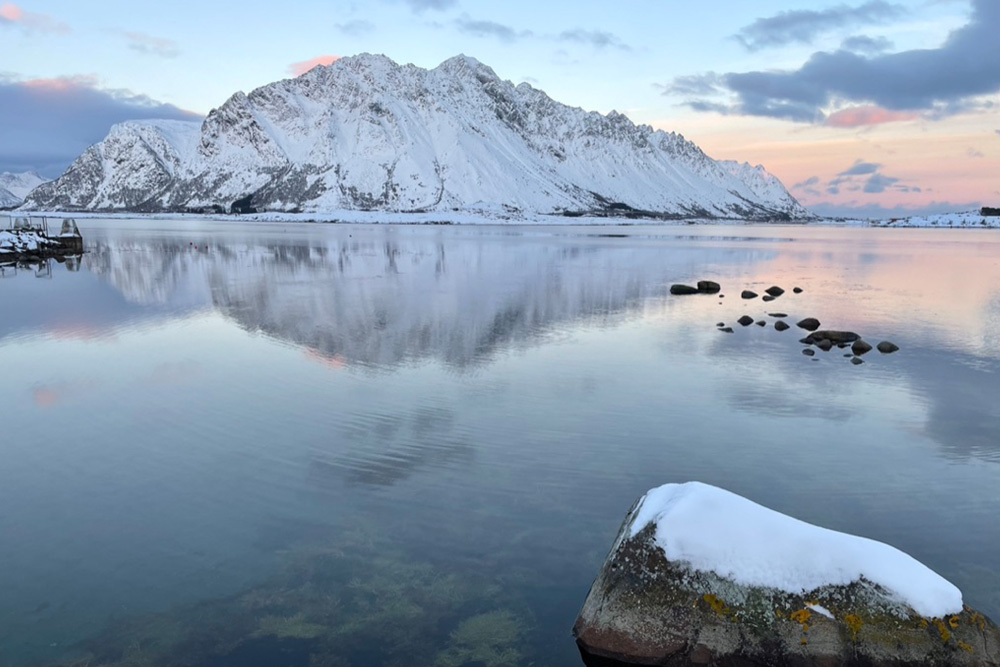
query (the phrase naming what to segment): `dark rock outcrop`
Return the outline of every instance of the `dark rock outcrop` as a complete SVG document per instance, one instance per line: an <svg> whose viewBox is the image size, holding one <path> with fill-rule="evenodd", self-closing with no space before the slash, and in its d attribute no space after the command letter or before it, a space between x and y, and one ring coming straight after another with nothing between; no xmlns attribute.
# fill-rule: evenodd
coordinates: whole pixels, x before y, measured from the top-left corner
<svg viewBox="0 0 1000 667"><path fill-rule="evenodd" d="M721 292L721 287L719 283L707 280L703 280L697 282L697 290L702 293L711 294L715 294Z"/></svg>
<svg viewBox="0 0 1000 667"><path fill-rule="evenodd" d="M853 354L859 357L862 356L873 349L873 347L862 339L854 341L851 347Z"/></svg>
<svg viewBox="0 0 1000 667"><path fill-rule="evenodd" d="M893 343L888 341L881 341L876 347L880 353L889 354L898 351L899 347Z"/></svg>

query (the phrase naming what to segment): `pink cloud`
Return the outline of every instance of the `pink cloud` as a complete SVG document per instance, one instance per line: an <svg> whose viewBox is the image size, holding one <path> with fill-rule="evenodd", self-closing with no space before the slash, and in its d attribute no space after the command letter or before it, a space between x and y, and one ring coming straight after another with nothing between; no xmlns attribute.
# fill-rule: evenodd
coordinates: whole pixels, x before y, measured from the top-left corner
<svg viewBox="0 0 1000 667"><path fill-rule="evenodd" d="M70 30L68 25L46 14L27 12L13 3L7 2L0 5L0 26L17 26L29 31L69 34Z"/></svg>
<svg viewBox="0 0 1000 667"><path fill-rule="evenodd" d="M320 65L327 66L339 60L341 56L331 55L321 55L306 61L294 63L288 67L288 71L294 76L299 76Z"/></svg>
<svg viewBox="0 0 1000 667"><path fill-rule="evenodd" d="M876 106L859 106L846 108L829 115L826 120L826 125L834 127L847 128L869 126L916 119L918 114L911 112L900 112L892 111Z"/></svg>

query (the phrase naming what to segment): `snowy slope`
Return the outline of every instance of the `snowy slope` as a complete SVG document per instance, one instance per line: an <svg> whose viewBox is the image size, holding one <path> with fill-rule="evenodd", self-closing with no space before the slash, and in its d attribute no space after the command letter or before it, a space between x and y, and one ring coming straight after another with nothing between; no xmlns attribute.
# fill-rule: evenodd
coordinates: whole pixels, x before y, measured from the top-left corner
<svg viewBox="0 0 1000 667"><path fill-rule="evenodd" d="M18 206L35 187L44 183L48 180L31 171L16 174L8 172L0 173L0 208L6 208Z"/></svg>
<svg viewBox="0 0 1000 667"><path fill-rule="evenodd" d="M60 179L34 192L26 206L35 209L170 211L229 206L237 199L252 195L252 205L260 210L323 212L339 210L418 211L497 209L542 213L638 209L667 215L758 218L810 216L764 168L714 161L682 136L636 125L619 113L604 115L562 105L530 86L500 80L490 68L467 56L454 57L431 70L399 65L383 56L365 54L313 69L298 78L271 83L248 94L236 93L201 124L159 121L123 123L78 159Z"/></svg>

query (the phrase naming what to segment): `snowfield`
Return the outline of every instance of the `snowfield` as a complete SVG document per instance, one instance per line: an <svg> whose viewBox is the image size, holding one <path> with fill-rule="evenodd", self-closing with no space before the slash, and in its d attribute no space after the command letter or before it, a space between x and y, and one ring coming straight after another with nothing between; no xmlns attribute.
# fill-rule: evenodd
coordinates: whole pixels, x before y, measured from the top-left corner
<svg viewBox="0 0 1000 667"><path fill-rule="evenodd" d="M863 578L884 588L923 617L938 618L963 611L963 598L958 588L910 556L884 543L815 526L764 507L731 492L698 482L668 484L651 490L640 500L630 527L631 538L651 523L655 524L655 542L671 561L688 563L694 570L711 572L742 585L770 588L801 595L827 585L848 585Z"/></svg>

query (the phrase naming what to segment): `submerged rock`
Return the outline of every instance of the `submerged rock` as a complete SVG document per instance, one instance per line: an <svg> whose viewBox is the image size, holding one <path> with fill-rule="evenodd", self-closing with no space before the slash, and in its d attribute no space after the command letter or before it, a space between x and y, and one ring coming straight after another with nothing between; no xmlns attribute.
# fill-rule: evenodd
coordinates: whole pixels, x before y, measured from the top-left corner
<svg viewBox="0 0 1000 667"><path fill-rule="evenodd" d="M750 290L743 290L741 293L741 298L746 299L752 299L757 298L758 294Z"/></svg>
<svg viewBox="0 0 1000 667"><path fill-rule="evenodd" d="M727 327L722 327L718 329L720 332L727 333L734 333L734 331L732 327L726 326Z"/></svg>
<svg viewBox="0 0 1000 667"><path fill-rule="evenodd" d="M854 365L860 365L864 363L864 360L857 356L853 356L851 359L851 363Z"/></svg>
<svg viewBox="0 0 1000 667"><path fill-rule="evenodd" d="M806 348L802 350L802 354L806 355L811 357L815 355L815 350L811 348Z"/></svg>
<svg viewBox="0 0 1000 667"><path fill-rule="evenodd" d="M738 323L743 326L748 326L754 322L753 318L747 315L743 315L738 319Z"/></svg>
<svg viewBox="0 0 1000 667"><path fill-rule="evenodd" d="M816 331L821 324L819 320L813 317L809 317L802 320L797 323L797 326L803 329L810 331Z"/></svg>
<svg viewBox="0 0 1000 667"><path fill-rule="evenodd" d="M880 353L889 354L899 350L899 347L893 343L888 341L881 341L876 347Z"/></svg>
<svg viewBox="0 0 1000 667"><path fill-rule="evenodd" d="M633 505L604 564L590 590L573 630L586 665L686 665L823 667L828 666L874 667L939 666L997 667L1000 663L1000 631L992 621L961 602L961 591L913 558L887 545L805 524L718 488L690 482L653 489Z"/></svg>
<svg viewBox="0 0 1000 667"><path fill-rule="evenodd" d="M699 290L695 287L689 285L681 284L673 284L670 288L670 293L674 295L683 295L698 294Z"/></svg>
<svg viewBox="0 0 1000 667"><path fill-rule="evenodd" d="M827 339L821 339L815 342L816 347L823 351L830 351L833 346L833 342Z"/></svg>

